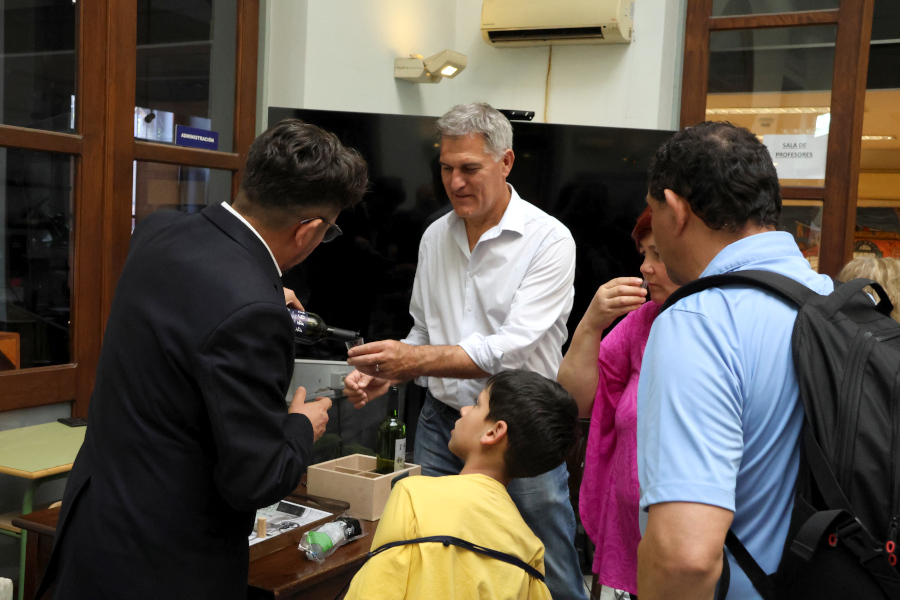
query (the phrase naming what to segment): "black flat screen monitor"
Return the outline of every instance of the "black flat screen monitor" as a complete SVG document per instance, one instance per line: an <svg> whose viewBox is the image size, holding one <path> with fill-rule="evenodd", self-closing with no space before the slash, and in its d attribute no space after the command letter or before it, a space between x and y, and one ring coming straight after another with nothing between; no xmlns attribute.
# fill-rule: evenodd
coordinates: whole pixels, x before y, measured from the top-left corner
<svg viewBox="0 0 900 600"><path fill-rule="evenodd" d="M335 133L343 143L358 149L369 163L371 190L360 205L341 214L337 222L345 233L331 243L320 245L304 262L284 274L285 285L294 290L307 309L320 315L330 325L361 331L366 342L406 337L413 323L408 311L416 265L419 240L427 226L451 210L440 176L434 117L329 111L270 107L268 117L270 126L285 118L299 118ZM647 168L656 149L674 133L667 131L513 122L515 162L508 180L522 197L562 221L573 234L577 250L574 305L567 325L571 335L599 286L616 276L638 276L641 259L629 234L645 205ZM315 346L297 346L297 358L346 360L346 347L337 343L322 343Z"/></svg>

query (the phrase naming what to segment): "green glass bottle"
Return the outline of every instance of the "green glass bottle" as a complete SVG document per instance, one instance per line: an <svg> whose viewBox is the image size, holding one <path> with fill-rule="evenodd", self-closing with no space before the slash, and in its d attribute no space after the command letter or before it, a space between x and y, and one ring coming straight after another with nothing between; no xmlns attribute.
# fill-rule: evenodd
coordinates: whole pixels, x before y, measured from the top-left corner
<svg viewBox="0 0 900 600"><path fill-rule="evenodd" d="M388 408L387 417L379 426L376 445L376 455L377 461L375 473L385 474L404 469L405 464L406 448L406 426L399 418L398 412L399 398L399 387L391 386L388 392Z"/></svg>

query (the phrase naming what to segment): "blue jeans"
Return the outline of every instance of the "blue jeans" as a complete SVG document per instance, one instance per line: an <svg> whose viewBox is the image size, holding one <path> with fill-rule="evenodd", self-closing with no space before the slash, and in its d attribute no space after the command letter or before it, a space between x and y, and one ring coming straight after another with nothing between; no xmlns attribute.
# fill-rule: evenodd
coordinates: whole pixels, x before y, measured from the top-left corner
<svg viewBox="0 0 900 600"><path fill-rule="evenodd" d="M576 527L575 515L569 500L567 466L563 463L558 467L540 476L513 480L507 489L526 523L543 543L545 547L546 583L554 600L587 599L574 542ZM414 462L422 467L422 474L429 476L456 475L463 467L463 462L449 451L448 444L455 421L450 408L436 400L429 392L419 416L416 434Z"/></svg>

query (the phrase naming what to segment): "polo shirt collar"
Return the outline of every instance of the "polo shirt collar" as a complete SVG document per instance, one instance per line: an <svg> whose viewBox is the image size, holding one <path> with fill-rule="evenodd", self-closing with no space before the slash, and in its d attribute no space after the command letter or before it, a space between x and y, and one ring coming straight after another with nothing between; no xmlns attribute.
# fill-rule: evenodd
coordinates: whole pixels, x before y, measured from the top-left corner
<svg viewBox="0 0 900 600"><path fill-rule="evenodd" d="M702 273L701 277L731 272L745 268L750 264L773 259L789 257L803 257L792 235L786 232L774 231L752 235L741 239L728 245L713 259Z"/></svg>

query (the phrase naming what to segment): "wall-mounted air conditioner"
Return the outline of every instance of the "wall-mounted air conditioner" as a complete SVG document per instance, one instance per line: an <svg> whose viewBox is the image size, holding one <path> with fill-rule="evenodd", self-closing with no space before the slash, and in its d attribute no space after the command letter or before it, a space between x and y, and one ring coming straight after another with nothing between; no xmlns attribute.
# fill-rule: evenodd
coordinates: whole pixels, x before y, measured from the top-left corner
<svg viewBox="0 0 900 600"><path fill-rule="evenodd" d="M483 4L481 29L485 42L493 46L503 47L590 44L630 43L632 37L634 0L484 0Z"/></svg>

